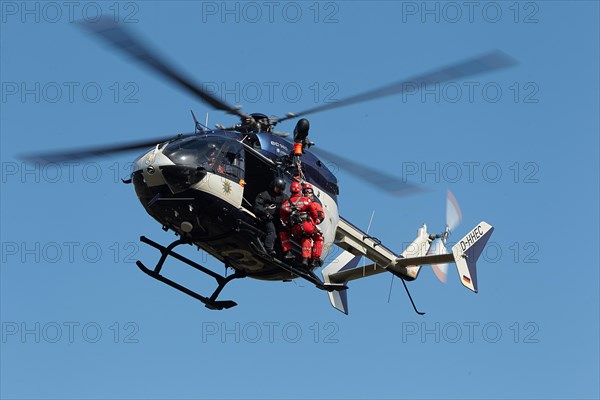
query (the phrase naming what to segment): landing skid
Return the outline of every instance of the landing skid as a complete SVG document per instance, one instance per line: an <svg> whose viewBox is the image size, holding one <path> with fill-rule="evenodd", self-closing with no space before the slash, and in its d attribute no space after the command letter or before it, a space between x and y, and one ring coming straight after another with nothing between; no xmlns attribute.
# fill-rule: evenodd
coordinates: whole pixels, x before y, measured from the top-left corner
<svg viewBox="0 0 600 400"><path fill-rule="evenodd" d="M348 289L347 285L339 284L328 284L321 281L317 275L310 270L303 269L287 264L272 256L266 253L263 247L259 240L258 245L252 242L251 245L257 252L264 261L274 264L285 271L289 272L293 276L295 275L315 285L319 289L330 292Z"/></svg>
<svg viewBox="0 0 600 400"><path fill-rule="evenodd" d="M216 310L228 309L237 305L237 303L231 300L224 300L220 301L216 300L225 285L234 279L246 277L245 273L238 271L231 275L225 277L183 256L173 251L174 248L182 244L190 244L186 240L182 239L177 240L165 247L141 235L140 241L149 245L157 249L161 252L161 256L153 270L148 268L139 260L135 263L144 273L202 302L206 308ZM168 256L171 256L180 261L214 278L217 282L218 286L210 297L205 297L167 278L160 274L162 267Z"/></svg>
<svg viewBox="0 0 600 400"><path fill-rule="evenodd" d="M330 292L348 289L347 285L339 284L330 284L322 282L315 273L310 270L303 269L290 265L279 260L279 259L268 254L262 242L258 237L266 235L265 233L246 223L238 219L238 224L249 233L250 245L264 261L275 265L285 271L290 273L292 278L295 276L302 278L315 285L319 289Z"/></svg>

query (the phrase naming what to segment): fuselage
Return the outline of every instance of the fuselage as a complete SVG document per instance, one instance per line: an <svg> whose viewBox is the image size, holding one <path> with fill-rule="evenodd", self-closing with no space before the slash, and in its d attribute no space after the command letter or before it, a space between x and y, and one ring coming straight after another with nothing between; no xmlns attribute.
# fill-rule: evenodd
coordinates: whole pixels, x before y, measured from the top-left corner
<svg viewBox="0 0 600 400"><path fill-rule="evenodd" d="M289 185L297 171L289 161L294 144L269 133L247 134L231 131L213 131L171 140L157 145L135 161L132 178L138 198L148 213L166 229L170 229L230 267L243 271L253 278L272 280L286 280L296 278L260 251L259 240L264 232L262 224L255 216L253 207L256 196L268 188L273 179L278 176L284 178ZM325 239L325 247L321 258L325 259L334 240L339 218L337 203L338 181L325 164L308 151L301 158L304 178L314 186L317 199L322 205L326 215L325 219L319 226Z"/></svg>

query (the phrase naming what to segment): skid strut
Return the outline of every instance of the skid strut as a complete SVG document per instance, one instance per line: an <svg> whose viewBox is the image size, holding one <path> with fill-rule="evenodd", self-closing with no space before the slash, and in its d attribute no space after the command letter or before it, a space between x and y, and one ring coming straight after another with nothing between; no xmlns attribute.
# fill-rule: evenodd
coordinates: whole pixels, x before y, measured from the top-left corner
<svg viewBox="0 0 600 400"><path fill-rule="evenodd" d="M417 309L415 304L410 293L406 284L405 279L400 273L397 273L393 271L389 271L394 275L401 279L402 282L405 290L408 296L414 310L418 315L425 315L425 312L421 312Z"/></svg>
<svg viewBox="0 0 600 400"><path fill-rule="evenodd" d="M274 257L266 253L262 244L259 240L257 243L251 242L250 244L264 260L273 264L285 271L289 273L291 278L295 276L302 278L315 285L319 289L330 292L345 290L349 288L343 284L333 284L325 283L319 279L319 277L311 270L302 269L285 263Z"/></svg>
<svg viewBox="0 0 600 400"><path fill-rule="evenodd" d="M186 240L182 239L177 240L165 247L141 235L140 241L149 245L157 249L161 252L161 256L153 270L148 268L139 260L135 263L144 273L202 302L207 308L217 310L227 309L235 306L238 304L231 300L216 301L216 299L226 284L234 279L246 277L245 273L237 271L233 274L225 277L173 251L174 248L182 244L190 244ZM214 278L217 282L218 286L210 297L203 296L167 278L160 274L162 267L168 256L171 256L180 261Z"/></svg>

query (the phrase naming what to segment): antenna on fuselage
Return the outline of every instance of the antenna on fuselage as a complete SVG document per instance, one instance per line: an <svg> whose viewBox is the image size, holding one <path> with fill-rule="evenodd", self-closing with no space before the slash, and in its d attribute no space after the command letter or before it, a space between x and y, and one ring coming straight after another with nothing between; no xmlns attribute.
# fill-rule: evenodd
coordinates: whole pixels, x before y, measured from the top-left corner
<svg viewBox="0 0 600 400"><path fill-rule="evenodd" d="M194 110L190 110L191 113L195 124L195 133L201 133L205 131L204 127L200 124L195 115L193 111ZM205 126L207 126L206 124ZM208 119L208 116L207 117Z"/></svg>

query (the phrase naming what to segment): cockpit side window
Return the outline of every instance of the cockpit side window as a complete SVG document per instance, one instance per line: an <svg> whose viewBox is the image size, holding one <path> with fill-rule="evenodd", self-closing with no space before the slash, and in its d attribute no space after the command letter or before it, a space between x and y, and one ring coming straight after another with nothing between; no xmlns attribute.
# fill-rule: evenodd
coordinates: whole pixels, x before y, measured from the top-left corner
<svg viewBox="0 0 600 400"><path fill-rule="evenodd" d="M174 163L182 165L197 165L209 171L241 180L244 176L244 149L242 144L234 140L228 140L218 137L212 137L192 137L170 143L163 149L163 154L170 158Z"/></svg>
<svg viewBox="0 0 600 400"><path fill-rule="evenodd" d="M234 177L240 180L244 178L244 150L242 145L237 142L226 142L220 150L220 155L216 167L213 166L213 170L218 173Z"/></svg>

